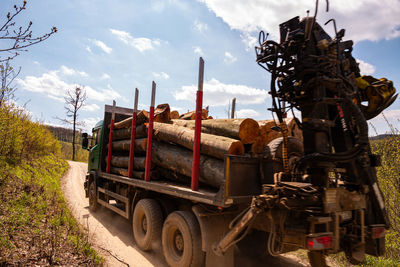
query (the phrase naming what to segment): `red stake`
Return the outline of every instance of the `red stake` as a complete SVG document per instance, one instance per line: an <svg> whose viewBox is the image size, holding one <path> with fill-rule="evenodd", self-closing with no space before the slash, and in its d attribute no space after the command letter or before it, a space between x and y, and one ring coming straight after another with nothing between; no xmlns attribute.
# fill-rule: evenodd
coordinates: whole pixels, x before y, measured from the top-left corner
<svg viewBox="0 0 400 267"><path fill-rule="evenodd" d="M139 92L137 88L136 87L135 92L134 109L132 117L131 134L131 139L129 156L128 173L128 177L131 178L133 177L133 171L134 151L134 147L136 128L137 111L138 101L138 96Z"/></svg>
<svg viewBox="0 0 400 267"><path fill-rule="evenodd" d="M198 192L199 171L200 151L201 131L202 111L203 89L204 66L204 62L201 56L199 62L199 72L198 89L196 97L196 106L195 129L195 133L193 149L192 175L191 184L191 189Z"/></svg>
<svg viewBox="0 0 400 267"><path fill-rule="evenodd" d="M146 158L145 177L145 181L150 181L151 162L152 148L152 142L153 128L154 110L155 96L156 88L156 84L153 80L152 85L152 92L150 110L148 128L148 136L147 143Z"/></svg>
<svg viewBox="0 0 400 267"><path fill-rule="evenodd" d="M111 162L112 148L112 143L114 127L115 114L115 110L116 104L115 100L113 100L113 108L111 122L109 137L109 143L108 152L107 163L106 172L109 173L110 173Z"/></svg>

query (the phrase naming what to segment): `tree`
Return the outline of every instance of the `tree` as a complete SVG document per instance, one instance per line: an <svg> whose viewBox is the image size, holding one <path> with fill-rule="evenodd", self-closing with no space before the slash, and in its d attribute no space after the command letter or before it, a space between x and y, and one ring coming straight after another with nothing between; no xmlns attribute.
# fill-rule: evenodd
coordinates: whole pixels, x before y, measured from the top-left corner
<svg viewBox="0 0 400 267"><path fill-rule="evenodd" d="M15 5L13 12L9 12L7 13L5 22L0 22L0 76L1 80L0 97L0 107L8 100L12 97L17 87L11 85L20 72L20 67L16 72L9 62L16 57L22 51L27 51L28 47L39 43L47 39L52 35L57 32L57 27L52 27L49 33L37 36L33 36L31 28L33 24L31 20L26 26L20 26L16 24L15 19L20 13L26 9L27 2L23 0L23 4L19 6Z"/></svg>
<svg viewBox="0 0 400 267"><path fill-rule="evenodd" d="M83 122L78 122L78 112L85 104L87 98L85 90L79 86L76 86L75 89L71 89L67 90L67 96L63 99L65 99L65 107L67 119L59 119L62 121L73 126L72 150L72 160L75 160L75 152L76 130L77 126L83 126Z"/></svg>
<svg viewBox="0 0 400 267"><path fill-rule="evenodd" d="M25 0L21 6L14 5L14 12L8 12L6 16L6 21L0 27L0 38L2 46L6 47L0 47L0 52L4 52L8 53L8 57L0 57L0 62L10 60L18 56L20 51L27 51L27 47L34 45L43 41L47 39L52 35L57 32L57 27L52 27L49 33L44 34L39 36L34 37L31 28L33 23L30 21L27 26L17 26L14 20L22 11L26 9L27 2Z"/></svg>

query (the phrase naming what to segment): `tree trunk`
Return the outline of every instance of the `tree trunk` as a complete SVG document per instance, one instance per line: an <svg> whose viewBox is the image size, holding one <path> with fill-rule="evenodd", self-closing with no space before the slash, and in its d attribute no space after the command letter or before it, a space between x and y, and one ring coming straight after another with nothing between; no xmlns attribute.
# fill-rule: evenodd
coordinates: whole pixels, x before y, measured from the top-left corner
<svg viewBox="0 0 400 267"><path fill-rule="evenodd" d="M179 119L180 116L178 111L174 110L175 111L171 111L170 116L171 119Z"/></svg>
<svg viewBox="0 0 400 267"><path fill-rule="evenodd" d="M224 136L240 140L245 144L252 144L260 134L259 124L255 120L251 119L213 119L211 120L206 120L202 121L202 132L222 136ZM195 125L195 121L181 120L173 120L173 124L190 128L194 129Z"/></svg>
<svg viewBox="0 0 400 267"><path fill-rule="evenodd" d="M208 134L202 134L201 137L200 153L215 157L220 159L224 159L225 154L238 155L244 155L244 147L241 141L225 137ZM169 124L155 122L153 128L154 126L154 135L158 140L178 144L187 148L193 151L194 135L194 131L188 128Z"/></svg>
<svg viewBox="0 0 400 267"><path fill-rule="evenodd" d="M170 109L169 104L159 104L156 108L154 112L154 122L168 123L170 120Z"/></svg>
<svg viewBox="0 0 400 267"><path fill-rule="evenodd" d="M77 112L76 107L75 105L73 116L73 131L72 148L72 160L75 161L75 142L76 126L76 118Z"/></svg>
<svg viewBox="0 0 400 267"><path fill-rule="evenodd" d="M270 142L275 139L281 137L282 137L282 132L278 131L271 129L271 128L275 126L279 126L280 128L279 122L274 123L276 122L273 120L266 120L262 121L259 121L261 137L262 137L264 147ZM288 135L291 136L298 138L301 142L303 139L302 132L299 128L296 122L293 118L286 118L285 121L287 125L288 131Z"/></svg>
<svg viewBox="0 0 400 267"><path fill-rule="evenodd" d="M177 146L154 141L152 151L152 162L156 165L174 172L176 172L186 176L191 177L193 152L187 149ZM200 156L199 181L200 181L211 186L219 188L224 182L224 161L202 155Z"/></svg>
<svg viewBox="0 0 400 267"><path fill-rule="evenodd" d="M111 158L111 165L115 167L124 168L128 168L129 162L129 157L127 156L114 156L114 154ZM136 170L145 170L145 167L146 157L141 156L143 157L137 156L139 157L134 157L133 165L133 169ZM106 155L106 162L108 157Z"/></svg>
<svg viewBox="0 0 400 267"><path fill-rule="evenodd" d="M192 111L185 113L180 116L179 119L184 120L194 120L196 115L196 111ZM204 120L208 118L208 110L204 109L202 109L202 120Z"/></svg>
<svg viewBox="0 0 400 267"><path fill-rule="evenodd" d="M148 112L144 110L141 110L141 111L137 113L136 125L140 125L146 123L144 122L148 122ZM132 117L128 117L128 118L119 122L116 122L114 125L114 129L128 128L131 127L132 123Z"/></svg>
<svg viewBox="0 0 400 267"><path fill-rule="evenodd" d="M111 167L111 169L110 169L112 173L128 177L128 169L115 167ZM143 171L133 171L132 174L133 178L144 180L145 176L145 172ZM151 179L158 179L158 172L155 170L153 170L150 175Z"/></svg>
<svg viewBox="0 0 400 267"><path fill-rule="evenodd" d="M131 127L127 128L117 129L114 131L113 137L113 140L119 140L126 139L130 139L131 135ZM147 137L147 127L143 124L136 126L136 131L135 138L143 138Z"/></svg>
<svg viewBox="0 0 400 267"><path fill-rule="evenodd" d="M112 151L129 151L130 149L130 140L121 140L113 142L112 143ZM138 153L145 153L146 151L147 142L147 138L141 138L139 139L135 139L135 144L134 148L135 150L135 154Z"/></svg>

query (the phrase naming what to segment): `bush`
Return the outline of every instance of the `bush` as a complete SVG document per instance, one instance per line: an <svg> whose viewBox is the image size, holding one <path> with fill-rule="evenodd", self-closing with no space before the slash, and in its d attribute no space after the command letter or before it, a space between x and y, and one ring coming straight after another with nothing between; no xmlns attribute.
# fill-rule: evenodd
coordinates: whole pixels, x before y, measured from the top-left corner
<svg viewBox="0 0 400 267"><path fill-rule="evenodd" d="M16 164L20 163L24 160L28 160L49 154L60 155L60 149L61 147L58 141L54 139L50 132L38 122L32 122L29 115L25 110L10 103L4 103L0 108L0 162L6 162L9 164Z"/></svg>

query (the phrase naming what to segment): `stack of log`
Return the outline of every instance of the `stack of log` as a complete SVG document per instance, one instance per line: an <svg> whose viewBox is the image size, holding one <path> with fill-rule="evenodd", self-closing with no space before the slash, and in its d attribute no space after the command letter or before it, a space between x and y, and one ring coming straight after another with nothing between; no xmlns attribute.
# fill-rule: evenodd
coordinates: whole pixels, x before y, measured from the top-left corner
<svg viewBox="0 0 400 267"><path fill-rule="evenodd" d="M200 166L199 179L201 183L218 188L224 181L224 158L226 154L239 155L250 154L250 156L261 155L267 143L273 139L280 136L281 133L270 129L276 124L272 121L264 121L258 122L252 119L209 119L208 111L204 109L202 115L201 141L200 148ZM190 183L192 164L195 122L194 117L195 112L189 112L181 115L176 111L171 112L168 104L158 105L155 110L152 152L152 179L160 178L177 180ZM111 172L122 175L127 176L128 172L128 167L132 118L131 117L114 124L114 131L112 147ZM137 115L137 121L135 143L134 171L133 178L144 179L145 158L147 145L147 131L148 113L142 109ZM297 136L302 134L294 128L298 127L293 120L287 120L290 135Z"/></svg>

